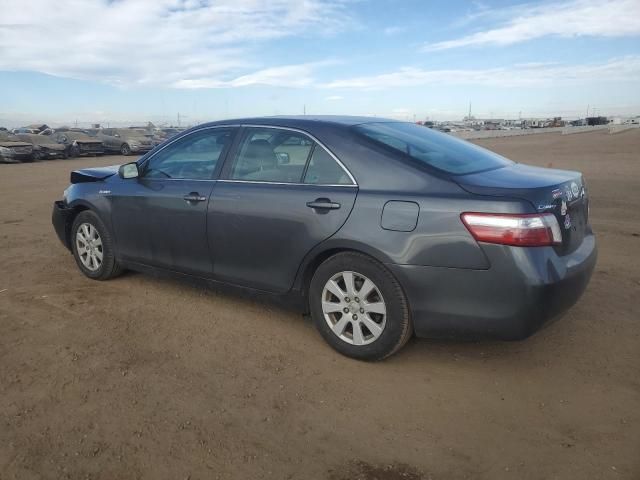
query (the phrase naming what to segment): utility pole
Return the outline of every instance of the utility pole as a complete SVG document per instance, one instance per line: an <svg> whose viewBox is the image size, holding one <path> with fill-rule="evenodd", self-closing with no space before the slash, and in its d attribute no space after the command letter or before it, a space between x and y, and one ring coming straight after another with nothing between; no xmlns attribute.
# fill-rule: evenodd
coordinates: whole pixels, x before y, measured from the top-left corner
<svg viewBox="0 0 640 480"><path fill-rule="evenodd" d="M303 115L307 116L306 115L306 104L304 104L303 107Z"/></svg>
<svg viewBox="0 0 640 480"><path fill-rule="evenodd" d="M470 100L469 104L468 119L470 120L471 118L472 104Z"/></svg>

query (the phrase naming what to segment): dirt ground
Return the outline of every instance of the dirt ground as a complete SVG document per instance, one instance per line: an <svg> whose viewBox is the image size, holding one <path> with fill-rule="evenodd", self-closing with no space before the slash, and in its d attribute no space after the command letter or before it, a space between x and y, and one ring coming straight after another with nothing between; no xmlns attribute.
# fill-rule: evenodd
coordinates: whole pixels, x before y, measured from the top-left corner
<svg viewBox="0 0 640 480"><path fill-rule="evenodd" d="M356 362L333 353L306 319L272 305L196 287L189 284L132 273L102 284L85 278L56 237L50 223L51 203L62 196L71 169L124 162L118 156L0 166L0 479L70 478L75 479L380 479L639 479L640 471L640 130L613 135L603 132L563 136L555 134L485 140L477 142L520 162L580 170L586 175L592 198L591 216L600 247L599 263L585 296L565 317L524 342L513 343L468 343L413 340L396 356L377 364Z"/></svg>

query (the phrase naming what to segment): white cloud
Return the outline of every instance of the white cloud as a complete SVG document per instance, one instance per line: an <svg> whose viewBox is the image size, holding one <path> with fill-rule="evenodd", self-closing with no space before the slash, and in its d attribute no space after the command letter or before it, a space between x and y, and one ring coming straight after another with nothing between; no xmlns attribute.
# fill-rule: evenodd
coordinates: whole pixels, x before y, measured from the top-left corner
<svg viewBox="0 0 640 480"><path fill-rule="evenodd" d="M399 26L392 26L384 28L383 33L388 36L396 35L405 31L405 27Z"/></svg>
<svg viewBox="0 0 640 480"><path fill-rule="evenodd" d="M469 46L490 45L508 45L547 36L571 37L580 36L596 36L609 37L636 36L640 35L640 0L574 0L560 3L553 2L542 5L513 10L513 16L500 27L476 33L456 39L425 45L423 50L432 51Z"/></svg>
<svg viewBox="0 0 640 480"><path fill-rule="evenodd" d="M350 20L344 11L343 0L121 0L115 1L93 0L31 0L27 2L0 0L0 70L16 70L35 71L62 77L96 80L121 86L152 85L196 88L200 86L236 86L260 83L273 84L279 79L285 79L289 85L305 85L311 82L306 65L268 68L260 61L260 48L268 41L296 35L327 35L346 27ZM293 82L288 75L304 74Z"/></svg>
<svg viewBox="0 0 640 480"><path fill-rule="evenodd" d="M313 71L321 66L336 63L331 61L325 61L294 65L289 65L267 68L247 74L239 76L230 80L206 79L183 79L176 82L170 86L177 88L195 89L200 88L222 88L239 87L255 85L286 87L300 87L309 86L314 84Z"/></svg>
<svg viewBox="0 0 640 480"><path fill-rule="evenodd" d="M627 81L637 82L640 77L640 56L628 56L612 59L604 63L592 64L564 65L537 63L524 64L508 67L484 69L465 69L429 70L407 66L391 73L338 80L322 85L327 88L342 88L375 89L413 87L429 85L473 85L507 87L525 87L548 86L560 84L574 84L598 82Z"/></svg>

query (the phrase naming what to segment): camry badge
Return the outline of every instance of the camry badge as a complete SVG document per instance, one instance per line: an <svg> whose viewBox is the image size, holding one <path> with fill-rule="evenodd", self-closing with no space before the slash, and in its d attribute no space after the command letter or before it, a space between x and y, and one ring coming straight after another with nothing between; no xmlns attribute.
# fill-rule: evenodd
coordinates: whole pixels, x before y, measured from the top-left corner
<svg viewBox="0 0 640 480"><path fill-rule="evenodd" d="M571 185L571 189L572 193L575 198L579 198L578 197L580 190L578 186L575 182L572 182Z"/></svg>
<svg viewBox="0 0 640 480"><path fill-rule="evenodd" d="M567 201L571 201L573 197L572 195L572 191L570 187L566 187L565 191L566 193Z"/></svg>

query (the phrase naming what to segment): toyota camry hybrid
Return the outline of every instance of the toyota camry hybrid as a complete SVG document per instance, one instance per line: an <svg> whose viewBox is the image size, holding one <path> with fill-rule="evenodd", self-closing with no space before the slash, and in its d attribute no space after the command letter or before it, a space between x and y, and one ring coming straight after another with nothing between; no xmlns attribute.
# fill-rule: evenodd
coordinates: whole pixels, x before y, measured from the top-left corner
<svg viewBox="0 0 640 480"><path fill-rule="evenodd" d="M119 166L74 171L63 199L53 205L53 223L60 240L73 254L80 270L89 278L106 281L126 269L169 272L269 294L289 300L310 316L326 341L338 352L358 359L379 360L399 350L411 336L426 337L523 339L573 305L584 291L596 262L596 243L589 221L589 195L581 173L522 165L469 143L412 123L364 117L303 117L256 118L208 123L180 133L133 162Z"/></svg>

